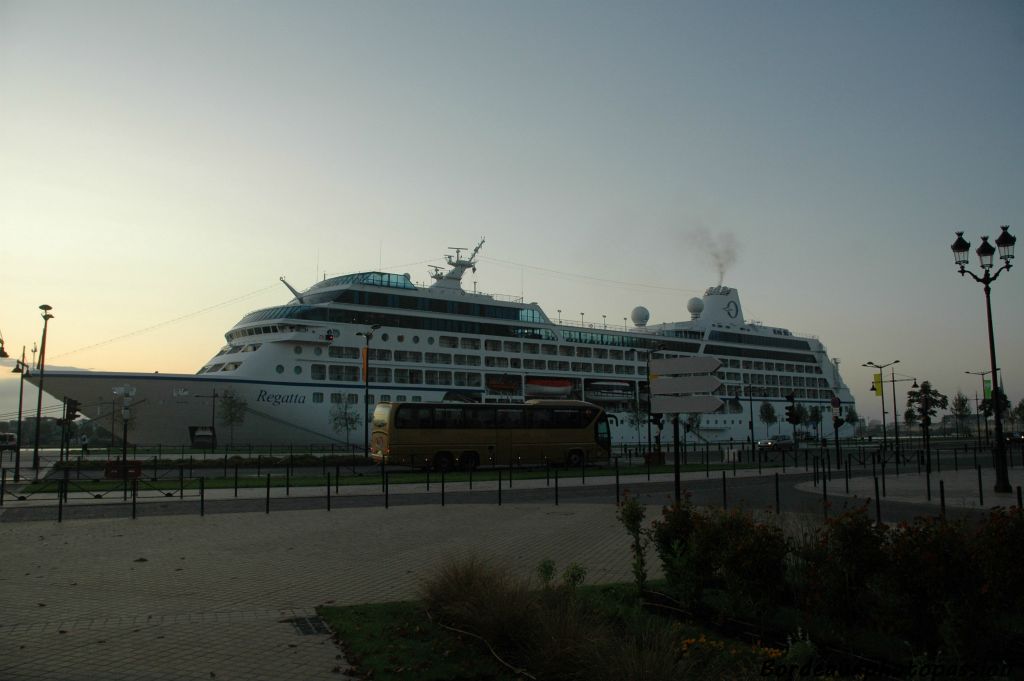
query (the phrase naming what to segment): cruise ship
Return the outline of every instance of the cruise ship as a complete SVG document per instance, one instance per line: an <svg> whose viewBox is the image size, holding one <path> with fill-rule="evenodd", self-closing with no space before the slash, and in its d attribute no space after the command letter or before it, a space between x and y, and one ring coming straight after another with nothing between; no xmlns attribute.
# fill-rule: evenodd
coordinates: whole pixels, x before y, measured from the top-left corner
<svg viewBox="0 0 1024 681"><path fill-rule="evenodd" d="M651 325L649 312L641 306L631 311L632 325L616 329L552 320L536 302L464 290L463 275L475 267L483 240L473 249L452 249L446 268L434 267L431 286L415 286L409 275L370 271L327 278L300 292L281 278L293 297L288 303L245 314L225 335L226 344L194 374L45 371L44 390L54 397L76 399L87 417L120 435L127 419L128 439L133 444L180 446L221 445L300 446L333 444L362 449L365 420L377 402L432 401L519 402L533 398L586 400L603 405L612 417L614 443L648 444L648 360L711 355L722 362L716 374L723 384L713 392L724 402L718 412L690 417L689 442L742 443L767 432L760 415L763 402L771 403L780 422L789 396L809 408L820 407L824 432L831 433L832 404L838 400L843 415L854 401L824 345L816 338L745 320L737 289L719 285L688 301L689 320Z"/></svg>

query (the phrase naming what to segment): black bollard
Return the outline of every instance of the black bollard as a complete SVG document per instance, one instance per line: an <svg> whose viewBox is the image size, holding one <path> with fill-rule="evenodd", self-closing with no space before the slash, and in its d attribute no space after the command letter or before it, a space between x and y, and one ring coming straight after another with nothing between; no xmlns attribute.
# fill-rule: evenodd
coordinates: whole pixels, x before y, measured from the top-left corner
<svg viewBox="0 0 1024 681"><path fill-rule="evenodd" d="M728 509L727 502L726 472L722 471L722 488L723 510Z"/></svg>
<svg viewBox="0 0 1024 681"><path fill-rule="evenodd" d="M777 471L774 475L775 499L776 515L780 514L781 512L780 496L779 481L779 475Z"/></svg>
<svg viewBox="0 0 1024 681"><path fill-rule="evenodd" d="M940 479L939 483L940 499L940 516L944 521L946 517L946 507L944 485L944 481Z"/></svg>
<svg viewBox="0 0 1024 681"><path fill-rule="evenodd" d="M271 485L271 474L268 472L266 480L266 500L265 513L269 515L270 509Z"/></svg>
<svg viewBox="0 0 1024 681"><path fill-rule="evenodd" d="M201 517L205 515L205 477L200 477L199 481L200 483L200 513Z"/></svg>
<svg viewBox="0 0 1024 681"><path fill-rule="evenodd" d="M978 487L979 495L979 506L984 508L984 499L982 483L982 473L980 464L977 468Z"/></svg>

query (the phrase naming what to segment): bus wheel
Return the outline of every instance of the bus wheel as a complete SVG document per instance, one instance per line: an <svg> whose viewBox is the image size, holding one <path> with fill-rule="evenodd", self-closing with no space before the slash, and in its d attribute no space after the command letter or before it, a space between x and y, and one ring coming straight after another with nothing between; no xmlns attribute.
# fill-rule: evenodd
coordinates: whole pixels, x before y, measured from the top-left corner
<svg viewBox="0 0 1024 681"><path fill-rule="evenodd" d="M464 452L460 458L460 467L466 471L471 471L476 469L479 464L479 458L477 452Z"/></svg>
<svg viewBox="0 0 1024 681"><path fill-rule="evenodd" d="M566 461L567 466L572 467L578 467L582 464L583 460L583 455L582 451L578 450L572 450L567 454Z"/></svg>
<svg viewBox="0 0 1024 681"><path fill-rule="evenodd" d="M450 452L439 452L435 454L433 465L434 469L438 471L448 471L452 469L452 458Z"/></svg>

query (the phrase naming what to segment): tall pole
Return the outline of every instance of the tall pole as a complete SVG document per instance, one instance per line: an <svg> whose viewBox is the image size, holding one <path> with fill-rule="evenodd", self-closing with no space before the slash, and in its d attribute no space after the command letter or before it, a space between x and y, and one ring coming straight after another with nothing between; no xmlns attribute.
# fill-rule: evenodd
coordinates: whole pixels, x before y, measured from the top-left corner
<svg viewBox="0 0 1024 681"><path fill-rule="evenodd" d="M751 457L750 461L753 462L756 455L756 443L754 435L754 417L752 401L752 389L748 382L747 386L748 406L750 414L749 426L751 446Z"/></svg>
<svg viewBox="0 0 1024 681"><path fill-rule="evenodd" d="M25 347L23 347L20 363L16 365L16 370L20 373L19 390L18 424L17 429L17 440L15 448L15 461L14 482L20 481L20 471L22 436L23 406L23 393L24 379L28 369L25 363Z"/></svg>
<svg viewBox="0 0 1024 681"><path fill-rule="evenodd" d="M1001 493L1008 493L1012 491L1009 481L1005 444L1002 427L1002 418L1001 414L1003 403L999 385L990 299L990 283L989 274L986 269L984 289L986 304L988 336L992 379L992 402L994 415L994 428L995 444L993 450L993 461L996 473L996 480L995 491Z"/></svg>
<svg viewBox="0 0 1024 681"><path fill-rule="evenodd" d="M1009 233L1009 227L1004 225L995 241L995 247L988 242L989 236L981 236L982 244L975 250L984 273L981 278L966 269L970 244L964 239L962 231L956 232L957 238L951 247L961 276L970 275L972 279L983 285L985 296L988 339L992 381L992 397L991 402L994 408L995 442L993 448L993 460L996 476L995 492L1000 493L1008 493L1012 491L1008 475L1006 444L1003 438L1002 417L1003 397L1000 390L995 348L990 296L992 283L1005 270L1011 269L1016 237ZM994 260L997 250L1003 265L993 273Z"/></svg>
<svg viewBox="0 0 1024 681"><path fill-rule="evenodd" d="M884 369L900 362L898 359L888 363L880 365L871 361L865 363L861 366L877 369L879 378L877 386L882 407L882 419L883 441L882 449L883 453L887 450L887 438L885 414L884 385ZM894 419L896 418L894 413Z"/></svg>
<svg viewBox="0 0 1024 681"><path fill-rule="evenodd" d="M988 423L988 416L981 413L983 411L980 406L977 391L976 394L976 410L980 419L984 421L985 442L987 445L990 441ZM982 394L984 394L985 382L984 377L993 372L987 371L964 371L968 374L979 376L982 382ZM981 430L979 426L979 432L978 437L980 447L981 443ZM990 387L989 406L993 403L991 398L992 392Z"/></svg>
<svg viewBox="0 0 1024 681"><path fill-rule="evenodd" d="M366 331L357 332L356 335L364 337L365 342L362 367L364 379L364 407L363 411L364 431L364 456L369 457L369 421L370 417L369 412L369 345L374 333L382 325L374 324Z"/></svg>
<svg viewBox="0 0 1024 681"><path fill-rule="evenodd" d="M41 342L39 365L39 377L36 418L33 457L33 467L35 478L38 479L38 473L40 464L39 455L39 448L41 417L41 405L43 393L45 361L45 356L48 322L54 316L48 312L53 308L51 306L44 304L39 306L44 320L44 325Z"/></svg>
<svg viewBox="0 0 1024 681"><path fill-rule="evenodd" d="M975 400L976 406L976 438L978 442L977 445L980 449L982 443L981 438L981 415L980 402L979 397L977 391L976 392Z"/></svg>
<svg viewBox="0 0 1024 681"><path fill-rule="evenodd" d="M894 448L897 455L899 457L900 450L898 424L899 419L898 412L898 407L896 397L895 382L896 382L894 369L891 369L892 396L893 404L894 441Z"/></svg>

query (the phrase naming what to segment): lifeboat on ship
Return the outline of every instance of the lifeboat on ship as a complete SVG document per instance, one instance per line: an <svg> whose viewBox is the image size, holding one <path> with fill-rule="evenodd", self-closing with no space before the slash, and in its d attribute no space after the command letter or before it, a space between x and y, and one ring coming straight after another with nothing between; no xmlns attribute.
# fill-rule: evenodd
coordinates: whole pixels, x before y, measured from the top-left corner
<svg viewBox="0 0 1024 681"><path fill-rule="evenodd" d="M628 381L608 380L596 380L585 383L585 400L597 402L621 402L630 399L633 393L632 386Z"/></svg>
<svg viewBox="0 0 1024 681"><path fill-rule="evenodd" d="M534 377L527 377L525 380L525 392L527 396L544 397L563 397L569 395L572 389L572 379L562 378Z"/></svg>

